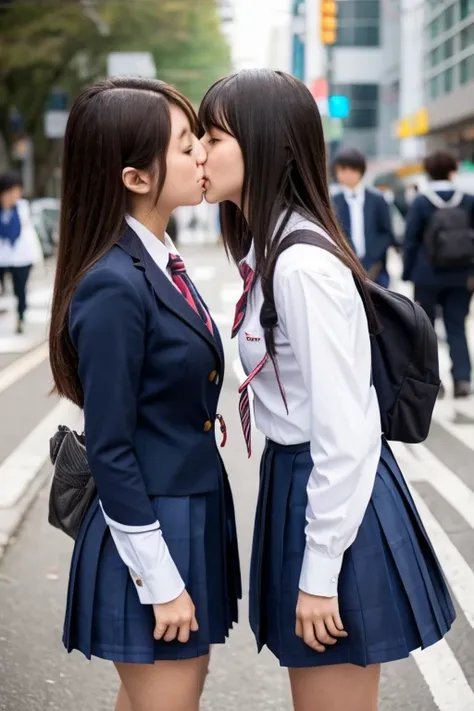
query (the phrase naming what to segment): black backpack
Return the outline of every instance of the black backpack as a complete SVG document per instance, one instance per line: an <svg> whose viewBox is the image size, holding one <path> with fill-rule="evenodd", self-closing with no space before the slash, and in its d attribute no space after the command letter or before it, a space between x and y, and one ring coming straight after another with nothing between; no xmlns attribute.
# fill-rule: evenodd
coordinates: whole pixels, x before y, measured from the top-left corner
<svg viewBox="0 0 474 711"><path fill-rule="evenodd" d="M437 337L432 325L423 309L405 296L384 288L368 280L362 285L358 279L353 277L367 314L374 315L378 324L377 329L370 334L372 359L372 380L377 393L381 415L382 431L387 440L409 443L418 443L424 441L428 435L433 411L440 387ZM282 239L271 260L267 279L272 282L276 262L281 253L294 244L302 243L317 246L335 255L340 255L338 248L321 234L310 230L298 230ZM261 314L261 323L265 330L275 327L277 321L275 307L265 300Z"/></svg>
<svg viewBox="0 0 474 711"><path fill-rule="evenodd" d="M436 208L426 228L424 235L424 241L432 267L442 269L466 269L474 263L474 231L471 226L469 212L460 206L464 196L462 192L456 191L449 200L445 201L436 192L430 191L423 194Z"/></svg>

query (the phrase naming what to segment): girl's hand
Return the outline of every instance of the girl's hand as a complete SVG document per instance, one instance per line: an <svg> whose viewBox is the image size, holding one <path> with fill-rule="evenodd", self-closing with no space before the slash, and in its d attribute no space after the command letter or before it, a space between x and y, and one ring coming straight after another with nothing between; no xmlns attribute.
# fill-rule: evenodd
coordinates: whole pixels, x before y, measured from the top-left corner
<svg viewBox="0 0 474 711"><path fill-rule="evenodd" d="M329 598L311 595L300 590L297 603L296 614L296 635L302 638L306 644L316 651L325 652L325 645L333 645L337 642L337 638L347 637L347 633L344 629L339 613L338 598L334 597Z"/></svg>
<svg viewBox="0 0 474 711"><path fill-rule="evenodd" d="M182 643L186 643L189 639L190 633L198 630L198 625L195 615L195 608L191 598L185 589L179 597L174 600L164 604L157 604L153 605L155 620L154 638L158 640L162 639L167 642L173 641L175 639Z"/></svg>

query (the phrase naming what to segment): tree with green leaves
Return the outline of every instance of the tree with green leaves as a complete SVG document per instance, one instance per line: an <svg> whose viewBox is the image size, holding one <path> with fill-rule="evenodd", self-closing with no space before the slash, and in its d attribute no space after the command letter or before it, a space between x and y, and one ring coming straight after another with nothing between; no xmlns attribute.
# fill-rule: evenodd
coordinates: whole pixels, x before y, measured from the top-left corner
<svg viewBox="0 0 474 711"><path fill-rule="evenodd" d="M8 151L14 142L11 117L14 110L21 117L24 133L33 140L36 169L36 192L40 195L45 193L51 175L58 163L61 151L61 142L47 139L44 134L44 114L52 90L58 89L66 93L71 102L83 87L106 75L107 54L116 51L152 52L159 77L176 85L196 104L209 84L229 71L229 49L220 29L215 0L199 0L199 9L195 0L107 0L93 2L86 0L11 0L7 3L0 1L0 132Z"/></svg>

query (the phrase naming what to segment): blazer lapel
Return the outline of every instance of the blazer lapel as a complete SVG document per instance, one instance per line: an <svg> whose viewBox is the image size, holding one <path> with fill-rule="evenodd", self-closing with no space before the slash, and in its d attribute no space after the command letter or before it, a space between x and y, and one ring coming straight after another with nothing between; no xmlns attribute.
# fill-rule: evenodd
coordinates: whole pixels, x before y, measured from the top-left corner
<svg viewBox="0 0 474 711"><path fill-rule="evenodd" d="M373 207L372 196L368 190L364 190L364 206L363 210L364 220L364 227L366 246L366 255L368 255L370 251L371 241L373 235L372 224L374 220L375 215L374 214Z"/></svg>
<svg viewBox="0 0 474 711"><path fill-rule="evenodd" d="M215 351L220 361L221 368L223 368L224 355L217 328L214 323L215 337L209 330L198 314L192 309L183 296L175 287L157 265L144 247L139 238L132 229L128 228L117 244L132 257L135 267L143 271L147 280L152 287L158 299L182 321L204 338Z"/></svg>
<svg viewBox="0 0 474 711"><path fill-rule="evenodd" d="M352 247L351 224L350 211L349 206L343 193L336 196L338 206L338 213L339 221L347 238Z"/></svg>

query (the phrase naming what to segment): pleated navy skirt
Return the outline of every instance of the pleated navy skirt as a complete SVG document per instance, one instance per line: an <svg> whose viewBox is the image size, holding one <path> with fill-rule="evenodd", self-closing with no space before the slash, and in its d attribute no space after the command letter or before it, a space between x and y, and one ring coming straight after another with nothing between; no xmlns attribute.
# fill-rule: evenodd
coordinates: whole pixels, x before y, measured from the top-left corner
<svg viewBox="0 0 474 711"><path fill-rule="evenodd" d="M227 478L224 472L218 490L207 494L184 497L152 497L151 501L171 554L195 606L199 630L191 633L188 643L157 641L152 638L155 624L152 606L141 604L127 568L120 558L98 502L94 502L85 517L75 545L71 566L63 640L67 651L79 650L89 659L93 656L124 663L153 663L159 660L176 660L207 655L211 645L225 642L237 617L237 607L241 594L240 571L233 502Z"/></svg>
<svg viewBox="0 0 474 711"><path fill-rule="evenodd" d="M340 614L348 636L327 647L325 653L317 653L295 635L295 615L305 543L307 483L313 466L308 445L284 446L268 442L262 458L250 577L250 622L260 651L265 644L285 667L308 667L347 663L363 666L406 658L411 651L434 644L446 634L455 619L455 612L440 566L402 474L388 445L384 443L371 499L355 540L344 556L338 584Z"/></svg>

